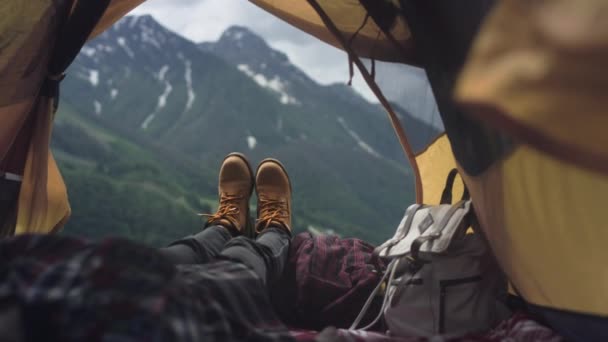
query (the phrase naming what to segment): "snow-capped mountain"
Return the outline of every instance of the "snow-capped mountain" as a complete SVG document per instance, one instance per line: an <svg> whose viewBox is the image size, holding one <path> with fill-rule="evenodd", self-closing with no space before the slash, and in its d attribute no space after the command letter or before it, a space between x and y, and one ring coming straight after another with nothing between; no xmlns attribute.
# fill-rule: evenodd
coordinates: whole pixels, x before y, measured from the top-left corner
<svg viewBox="0 0 608 342"><path fill-rule="evenodd" d="M241 71L251 77L262 86L272 85L285 91L280 101L285 104L299 104L297 100L287 92L302 92L302 87L310 89L320 88L318 84L291 63L285 54L270 47L263 39L244 27L234 26L226 30L217 42L206 42L199 44L201 50L215 54L234 65Z"/></svg>
<svg viewBox="0 0 608 342"><path fill-rule="evenodd" d="M254 160L269 156L277 157L284 161L291 173L298 202L297 214L311 222L344 231L347 225L356 230L378 222L391 223L398 220L403 208L413 197L410 171L384 112L379 106L368 102L346 85L320 85L291 63L285 54L270 47L263 39L245 27L232 27L225 31L218 41L196 44L163 27L150 16L126 17L85 46L70 69L62 87L61 108L90 118L131 136L137 141L145 140L160 148L177 151L188 156L196 163L217 165L224 155L233 151L244 151ZM421 131L433 130L403 111L404 123ZM317 213L330 213L324 217L343 218L332 222L315 222ZM387 224L387 231L393 230L393 225Z"/></svg>

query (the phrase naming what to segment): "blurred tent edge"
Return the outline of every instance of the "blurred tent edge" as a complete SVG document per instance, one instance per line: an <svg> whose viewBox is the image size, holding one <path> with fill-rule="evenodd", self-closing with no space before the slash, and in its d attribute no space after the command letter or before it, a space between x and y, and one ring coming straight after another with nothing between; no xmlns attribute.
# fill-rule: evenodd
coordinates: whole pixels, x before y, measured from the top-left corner
<svg viewBox="0 0 608 342"><path fill-rule="evenodd" d="M604 266L608 257L608 235L602 210L608 196L607 158L608 144L606 105L607 73L601 62L608 59L608 20L600 20L608 5L598 0L579 6L565 1L529 2L518 0L491 1L383 1L397 16L369 9L369 1L298 0L296 6L287 6L271 0L250 0L262 8L324 41L346 51L372 88L376 87L373 68L368 70L355 60L363 58L422 65L430 81L446 131L410 160L419 170L419 202L437 203L439 186L448 169L457 165L471 192L482 227L501 265L520 294L531 304L546 308L558 309L559 313L600 318L608 316L608 268ZM392 32L401 32L397 39L388 39ZM379 40L378 45L368 40L375 35ZM591 26L601 22L601 30Z"/></svg>
<svg viewBox="0 0 608 342"><path fill-rule="evenodd" d="M390 30L390 34L385 34L375 20L365 20L368 12L365 7L354 1L346 1L324 2L323 10L329 12L334 24L341 32L337 36L326 24L317 11L306 0L291 1L287 2L263 0L249 0L259 7L303 31L310 34L335 47L344 49L341 39L350 39L356 32L356 38L350 43L350 49L360 58L373 58L390 62L396 62L417 65L414 48L409 29L402 17L394 16L395 22ZM369 3L374 3L374 1L365 1Z"/></svg>
<svg viewBox="0 0 608 342"><path fill-rule="evenodd" d="M2 49L0 60L0 90L0 116L3 122L0 128L0 174L6 183L5 173L22 176L20 191L10 191L14 186L3 187L2 204L7 203L0 211L2 222L0 235L5 236L22 233L42 233L59 231L71 213L66 188L49 148L56 97L62 75L88 38L101 32L129 11L144 1L142 0L67 1L25 2L18 0L3 1L0 8L3 12L0 21L0 45Z"/></svg>
<svg viewBox="0 0 608 342"><path fill-rule="evenodd" d="M608 74L604 66L608 56L608 28L606 14L608 3L596 0L574 5L565 1L556 1L540 3L510 0L500 2L485 23L472 48L455 90L456 100L476 118L522 142L507 156L479 175L464 175L479 208L477 212L497 257L522 296L534 304L579 313L608 317L608 270L606 266L608 234L604 209L608 193L607 159L608 153L608 118L606 114ZM605 319L603 339L608 338Z"/></svg>
<svg viewBox="0 0 608 342"><path fill-rule="evenodd" d="M252 0L255 4L324 41L345 50L385 106L406 153L417 174L418 202L436 203L447 171L456 165L470 190L480 222L497 258L513 284L528 303L563 314L585 314L606 324L608 309L608 269L605 265L608 254L603 206L608 196L608 143L605 89L608 85L608 70L601 64L608 58L608 19L608 2L593 0L584 3L563 1L530 2L525 0L475 0L464 2L449 0L385 0L381 1L291 0L288 7L282 1ZM0 16L0 90L0 171L23 176L16 227L3 233L54 232L70 213L65 187L48 148L52 119L52 94L41 92L52 58L61 42L60 29L81 2L67 1L29 2L9 0L0 3L0 9L9 14ZM437 102L446 133L428 140L426 148L416 152L409 145L396 115L375 79L377 65L372 61L410 64L424 67ZM113 0L90 33L96 35L142 1ZM372 59L369 69L360 59Z"/></svg>

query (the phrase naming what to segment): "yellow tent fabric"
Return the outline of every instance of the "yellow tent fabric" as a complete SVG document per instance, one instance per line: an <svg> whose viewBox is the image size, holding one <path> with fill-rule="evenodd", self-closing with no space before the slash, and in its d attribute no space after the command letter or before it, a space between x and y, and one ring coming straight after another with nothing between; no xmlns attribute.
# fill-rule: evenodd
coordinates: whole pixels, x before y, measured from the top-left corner
<svg viewBox="0 0 608 342"><path fill-rule="evenodd" d="M62 227L62 223L66 222L70 214L70 208L67 195L67 191L63 180L55 163L49 147L52 128L52 120L51 116L53 101L46 97L39 96L32 109L28 114L35 117L35 122L30 143L18 202L16 226L14 232L18 234L25 233L46 233L56 231Z"/></svg>
<svg viewBox="0 0 608 342"><path fill-rule="evenodd" d="M423 197L422 203L431 204L439 204L444 187L446 178L449 172L457 166L454 159L450 143L446 135L442 134L438 139L433 142L422 152L416 156L416 161L419 166ZM461 198L464 188L462 181L454 181L452 201L457 202Z"/></svg>
<svg viewBox="0 0 608 342"><path fill-rule="evenodd" d="M515 287L529 302L554 308L608 316L608 269L605 264L608 258L605 205L608 201L608 180L606 158L608 154L608 117L605 113L608 104L605 92L608 82L605 64L608 59L608 3L601 1L572 2L566 1L532 2L521 0L504 0L487 20L474 46L456 90L456 99L479 119L486 121L529 145L520 144L509 157L478 177L464 176L474 199L478 215L498 259Z"/></svg>
<svg viewBox="0 0 608 342"><path fill-rule="evenodd" d="M71 9L68 3L45 0L24 1L20 0L4 0L0 5L0 44L3 50L0 56L0 115L2 122L0 129L0 170L24 175L19 201L15 233L44 233L56 230L66 221L70 211L65 186L52 157L49 147L52 119L52 100L39 94L47 73L48 63L54 49L62 16ZM97 34L144 0L113 0L93 33ZM23 151L15 152L15 140L19 134L23 134L22 129L32 129L23 136L32 136L31 141L23 142L30 147L17 146ZM27 160L25 168L18 165L12 165L10 160ZM29 117L32 126L24 127ZM20 153L27 153L27 156L14 156Z"/></svg>
<svg viewBox="0 0 608 342"><path fill-rule="evenodd" d="M383 32L371 18L365 20L367 12L358 1L342 1L318 0L319 4L333 21L339 30L343 38L350 41L350 47L359 57L371 58L385 61L415 64L414 46L407 24L401 16L396 17L396 21L388 33ZM341 49L344 48L340 42L306 0L293 0L289 1L271 0L249 0L254 4L282 19L294 26L316 37L325 42ZM390 1L394 6L399 7L399 1ZM398 46L393 43L393 38Z"/></svg>
<svg viewBox="0 0 608 342"><path fill-rule="evenodd" d="M464 176L474 201L480 222L502 267L517 290L527 300L535 304L584 313L608 315L608 295L605 290L608 286L607 250L608 232L604 229L605 207L608 191L608 177L561 161L529 147L521 145L509 158L477 177Z"/></svg>
<svg viewBox="0 0 608 342"><path fill-rule="evenodd" d="M45 126L44 121L49 121L50 102L48 98L37 96L46 75L46 69L55 39L53 38L57 33L61 12L67 10L47 1L22 2L18 1L9 1L2 4L10 9L11 16L2 16L2 20L14 20L16 27L4 27L1 39L6 46L0 61L0 69L3 76L0 80L0 90L10 89L14 91L0 91L0 115L3 119L3 129L0 136L0 160L4 160L26 121L31 117L33 130L32 135L35 141L27 148L23 148L23 153L29 153L27 158L30 169L26 170L12 169L13 165L6 165L8 171L19 174L28 173L26 191L21 192L20 204L25 204L25 198L30 198L29 209L36 209L39 216L47 216L47 188L48 140L45 144L50 132L50 123ZM18 216L24 226L30 221L31 211L18 210ZM58 196L51 196L61 202L67 203L67 197L59 195L63 192L59 190ZM50 219L54 222L43 231L50 231L62 218ZM69 213L67 209L62 213L52 213L52 217L65 216ZM35 170L31 166L37 166Z"/></svg>
<svg viewBox="0 0 608 342"><path fill-rule="evenodd" d="M491 123L543 151L569 162L573 162L591 169L608 172L608 136L606 129L608 122L607 108L608 70L605 65L608 60L608 3L604 0L592 0L581 2L564 0L548 1L505 0L500 2L477 39L469 58L468 66L464 68L456 95L467 108L480 119Z"/></svg>

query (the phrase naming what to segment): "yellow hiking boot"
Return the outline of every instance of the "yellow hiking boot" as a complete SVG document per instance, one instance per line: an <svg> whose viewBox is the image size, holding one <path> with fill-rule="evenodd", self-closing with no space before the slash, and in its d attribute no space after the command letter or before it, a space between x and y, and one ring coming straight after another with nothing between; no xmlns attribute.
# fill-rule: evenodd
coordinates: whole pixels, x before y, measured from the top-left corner
<svg viewBox="0 0 608 342"><path fill-rule="evenodd" d="M233 235L243 234L247 234L250 229L249 210L249 200L253 190L254 182L253 173L249 164L245 156L239 153L230 153L224 160L220 168L218 185L219 205L217 212L211 215L202 215L208 217L206 226L213 225L221 225L232 231Z"/></svg>
<svg viewBox="0 0 608 342"><path fill-rule="evenodd" d="M284 167L278 160L272 159L265 159L259 164L256 174L256 179L255 183L258 203L257 206L257 212L258 218L256 224L256 232L260 233L271 226L285 229L287 232L291 232L291 184L287 173Z"/></svg>

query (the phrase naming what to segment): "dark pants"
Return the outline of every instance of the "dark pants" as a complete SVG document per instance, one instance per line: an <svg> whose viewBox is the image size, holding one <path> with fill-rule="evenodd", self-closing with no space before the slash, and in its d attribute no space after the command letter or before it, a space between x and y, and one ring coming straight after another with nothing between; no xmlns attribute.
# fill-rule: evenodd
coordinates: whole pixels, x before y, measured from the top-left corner
<svg viewBox="0 0 608 342"><path fill-rule="evenodd" d="M200 264L209 262L217 259L230 260L241 263L249 267L267 284L271 283L280 278L287 260L290 242L290 235L282 229L271 227L261 234L254 240L241 236L233 238L230 232L222 226L209 226L198 234L184 238L173 243L168 247L160 249L161 253L175 264Z"/></svg>

